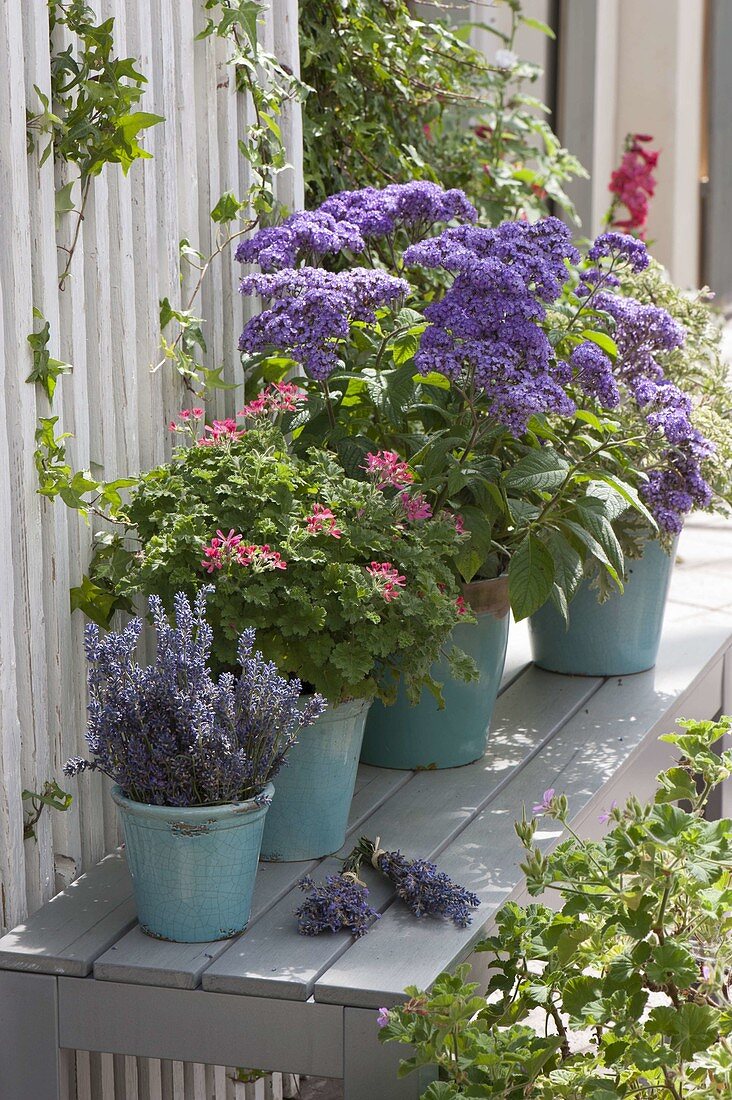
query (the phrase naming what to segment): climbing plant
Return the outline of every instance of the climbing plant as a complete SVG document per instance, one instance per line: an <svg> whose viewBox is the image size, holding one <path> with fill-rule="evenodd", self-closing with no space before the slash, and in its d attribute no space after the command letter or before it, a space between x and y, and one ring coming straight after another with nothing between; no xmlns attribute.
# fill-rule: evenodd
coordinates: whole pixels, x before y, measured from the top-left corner
<svg viewBox="0 0 732 1100"><path fill-rule="evenodd" d="M469 43L471 25L451 26L437 18L430 21L414 16L406 0L300 0L301 77L313 89L304 107L305 180L309 205L316 206L330 194L343 189L423 178L464 190L492 224L524 213L545 214L553 202L573 216L573 207L563 187L572 177L585 174L577 160L563 148L545 119L547 108L527 91L540 75L540 68L519 59L514 50L518 29L526 26L553 37L550 27L523 14L519 0L500 0L510 11L509 27L505 33L481 23L495 38L497 50L492 61Z"/></svg>
<svg viewBox="0 0 732 1100"><path fill-rule="evenodd" d="M161 116L137 109L147 78L138 70L136 59L116 56L113 17L98 22L93 9L83 0L48 0L51 47L51 77L50 96L35 86L39 109L27 113L28 146L31 150L47 139L41 158L41 165L52 155L54 162L75 166L78 174L63 184L56 192L56 212L58 217L73 213L75 220L70 246L57 246L66 253L66 262L59 276L59 288L63 289L70 272L92 180L109 164L119 164L125 174L136 160L152 156L139 145L138 137L143 130L164 121ZM63 49L53 45L62 38L68 42Z"/></svg>
<svg viewBox="0 0 732 1100"><path fill-rule="evenodd" d="M282 113L287 102L302 100L307 90L304 84L261 45L258 33L259 20L264 9L259 0L205 0L206 24L198 36L199 40L214 36L226 40L237 89L247 95L253 115L237 145L249 168L249 184L245 194L238 196L230 191L223 193L210 213L214 229L211 251L207 254L193 248L187 239L180 242L181 265L196 273L193 287L182 309L174 309L166 296L160 303L160 317L162 357L158 365L171 362L190 391L202 396L203 391L225 387L220 370L205 367L201 360L206 347L203 331L203 318L197 315L195 307L211 265L228 250L234 240L277 217L278 207L275 191L275 176L288 166L281 126Z"/></svg>

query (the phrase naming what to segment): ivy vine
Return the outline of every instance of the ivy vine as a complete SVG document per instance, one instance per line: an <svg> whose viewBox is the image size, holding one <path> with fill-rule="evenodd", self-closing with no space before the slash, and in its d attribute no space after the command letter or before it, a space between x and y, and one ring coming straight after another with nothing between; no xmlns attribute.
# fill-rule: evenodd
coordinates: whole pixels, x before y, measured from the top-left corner
<svg viewBox="0 0 732 1100"><path fill-rule="evenodd" d="M162 116L135 109L142 96L147 79L137 68L136 59L118 57L115 52L113 17L97 23L95 13L84 0L48 0L49 30L52 47L50 97L34 85L41 109L27 115L28 146L32 151L43 135L48 137L40 163L53 156L54 162L75 165L79 177L66 183L56 192L56 212L58 216L74 213L76 218L70 246L57 246L66 253L66 263L59 276L59 289L63 290L71 268L92 180L109 164L119 164L125 174L136 160L152 156L139 145L138 138L143 130L164 121ZM61 36L72 38L64 49L54 49L53 44Z"/></svg>
<svg viewBox="0 0 732 1100"><path fill-rule="evenodd" d="M254 118L237 145L249 168L250 183L245 193L239 197L230 191L223 194L209 214L215 227L212 251L207 256L194 249L188 240L181 241L180 261L198 273L193 288L182 309L174 309L167 297L160 302L161 344L163 355L158 367L167 361L174 365L189 390L201 398L208 390L229 387L221 378L221 369L206 368L200 360L206 348L203 332L203 318L197 315L194 308L209 270L216 259L228 250L234 240L277 217L278 205L275 195L275 177L289 165L280 125L286 103L304 99L308 89L290 70L260 45L258 30L263 8L259 0L205 0L205 10L210 13L198 40L213 36L226 40L230 48L229 62L233 69L237 90L246 93L252 106ZM174 323L176 328L174 337L168 338L164 333Z"/></svg>

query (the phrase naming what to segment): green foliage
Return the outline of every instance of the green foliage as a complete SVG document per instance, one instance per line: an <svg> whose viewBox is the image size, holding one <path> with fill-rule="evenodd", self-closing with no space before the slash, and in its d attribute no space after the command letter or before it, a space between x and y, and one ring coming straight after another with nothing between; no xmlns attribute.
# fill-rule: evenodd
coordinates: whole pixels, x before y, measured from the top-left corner
<svg viewBox="0 0 732 1100"><path fill-rule="evenodd" d="M74 181L65 183L57 193L56 212L59 217L76 209L77 215L76 228L59 284L62 289L69 272L91 180L109 164L120 164L125 175L136 160L152 156L138 143L141 132L165 120L160 116L136 109L143 94L146 78L137 68L135 58L119 58L115 52L113 17L98 22L93 9L83 0L48 0L50 37L52 47L50 96L35 86L41 110L27 115L28 148L33 149L41 134L49 137L41 158L41 165L52 155L55 163L73 164L77 168L80 195L74 200ZM62 36L73 38L64 49L55 48L54 43Z"/></svg>
<svg viewBox="0 0 732 1100"><path fill-rule="evenodd" d="M142 476L125 511L139 541L139 552L126 551L120 538L106 541L92 564L91 581L115 600L128 599L138 593L157 593L168 603L179 589L190 594L209 578L202 566L204 548L218 531L242 534L244 543L270 547L284 558L286 569L251 568L232 561L209 576L215 588L207 603L214 636L213 658L218 669L234 666L237 639L244 624L256 627L258 647L285 673L293 673L335 702L354 697L387 696L397 689L392 673L402 673L414 690L427 676L459 616L456 585L448 562L461 540L447 517L421 523L405 523L402 505L367 483L347 478L335 460L320 451L297 458L287 453L282 435L273 428L252 429L239 441L178 449L171 462ZM366 569L373 562L389 562L406 581L390 603ZM307 521L316 502L332 510L341 537L309 531Z"/></svg>
<svg viewBox="0 0 732 1100"><path fill-rule="evenodd" d="M405 0L302 0L300 7L301 77L313 89L304 106L305 174L309 205L315 206L335 191L423 178L464 190L491 223L518 216L520 212L547 213L552 200L572 215L573 211L563 184L584 172L576 159L563 149L541 114L547 110L524 89L539 77L538 67L518 60L505 69L493 64L466 42L468 27L456 28L414 16ZM510 33L496 36L496 44L512 56L515 35L522 23L546 34L549 29L522 15L520 5L512 0Z"/></svg>
<svg viewBox="0 0 732 1100"><path fill-rule="evenodd" d="M659 775L654 799L645 805L634 798L608 812L609 832L599 841L582 840L571 827L566 797L546 791L544 812L568 834L548 856L537 839L537 820L524 818L515 827L525 851L524 870L529 893L536 897L551 889L559 898L558 904L505 905L496 916L496 931L477 947L490 956L491 977L484 996L467 979L468 967L440 977L429 994L409 988L410 1002L391 1011L380 1038L415 1045L415 1055L401 1065L403 1074L419 1066L437 1065L442 1079L423 1092L423 1100L469 1097L500 1097L504 1100L625 1100L705 1100L732 1095L732 1011L729 1000L732 920L732 820L705 820L710 794L732 775L732 753L714 748L732 726L730 717L716 722L681 721L682 732L661 738L678 749L679 762Z"/></svg>
<svg viewBox="0 0 732 1100"><path fill-rule="evenodd" d="M24 839L37 839L36 827L45 807L61 812L68 810L73 800L72 796L61 789L55 780L45 782L41 792L35 792L23 789L22 794L22 800L31 804L26 813L24 823Z"/></svg>
<svg viewBox="0 0 732 1100"><path fill-rule="evenodd" d="M51 403L59 376L71 372L72 365L51 357L48 347L50 336L50 324L39 310L34 307L33 312L34 318L43 322L41 329L28 335L27 340L32 350L33 356L33 368L26 381L30 383L40 383Z"/></svg>
<svg viewBox="0 0 732 1100"><path fill-rule="evenodd" d="M37 492L50 500L61 499L67 507L79 511L86 519L91 511L106 518L115 519L123 507L122 491L136 483L136 478L122 478L107 482L100 481L87 470L75 471L68 460L65 441L70 437L70 433L55 434L59 417L40 418L35 435L36 449L34 455L39 485Z"/></svg>

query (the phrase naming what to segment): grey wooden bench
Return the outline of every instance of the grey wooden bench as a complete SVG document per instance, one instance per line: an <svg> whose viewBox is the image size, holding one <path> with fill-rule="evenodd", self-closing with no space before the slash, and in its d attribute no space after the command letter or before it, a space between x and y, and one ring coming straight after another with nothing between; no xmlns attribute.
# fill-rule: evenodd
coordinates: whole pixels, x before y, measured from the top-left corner
<svg viewBox="0 0 732 1100"><path fill-rule="evenodd" d="M376 1009L400 1002L405 984L428 987L440 971L470 957L473 944L489 927L495 910L508 898L521 896L520 854L513 820L549 786L569 795L576 826L588 835L599 829L599 810L632 790L643 797L665 760L656 738L683 715L708 718L732 707L732 621L712 614L668 624L657 669L626 679L567 678L547 673L529 665L525 631L514 629L505 677L484 760L460 769L412 773L362 767L352 807L349 842L362 833L415 855L435 858L441 867L480 896L482 905L468 930L432 921L417 921L394 900L385 881L371 875L372 899L383 915L367 936L355 942L346 934L300 937L292 913L302 896L295 885L305 871L320 876L339 868L334 857L315 863L261 865L250 928L236 940L202 945L173 944L149 939L137 928L131 884L122 852L114 853L0 941L0 1097L4 1100L57 1100L65 1095L68 1050L76 1049L225 1065L240 1065L344 1079L345 1100L414 1100L420 1084L413 1076L397 1082L396 1067L405 1050L377 1043ZM548 846L557 838L555 823L546 823L539 834Z"/></svg>

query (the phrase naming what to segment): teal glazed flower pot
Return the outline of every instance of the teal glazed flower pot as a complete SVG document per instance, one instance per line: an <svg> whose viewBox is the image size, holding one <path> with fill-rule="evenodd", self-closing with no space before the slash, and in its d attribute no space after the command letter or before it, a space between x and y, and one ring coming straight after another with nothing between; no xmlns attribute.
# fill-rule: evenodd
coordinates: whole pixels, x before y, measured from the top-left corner
<svg viewBox="0 0 732 1100"><path fill-rule="evenodd" d="M288 751L287 762L275 778L276 795L265 824L261 859L269 861L297 861L319 858L340 850L345 840L348 818L355 785L360 750L370 701L365 699L357 699L328 709L310 726L301 731L299 741Z"/></svg>
<svg viewBox="0 0 732 1100"><path fill-rule="evenodd" d="M432 676L443 685L444 709L439 709L437 701L427 689L423 689L418 705L410 705L404 685L400 683L396 702L388 707L376 700L368 719L361 758L364 763L380 767L400 769L435 768L440 769L461 766L481 758L485 751L487 735L504 667L510 617L497 618L489 612L479 612L475 624L466 623L455 626L452 636L453 643L473 657L480 671L480 680L468 683L453 679L447 661L442 659L432 667Z"/></svg>
<svg viewBox="0 0 732 1100"><path fill-rule="evenodd" d="M116 785L111 794L119 809L123 826L128 864L132 878L140 925L143 931L154 937L178 942L206 942L229 938L243 931L248 923L264 824L269 804L256 800L219 805L182 808L146 805L126 798ZM269 798L273 796L271 783L262 794Z"/></svg>
<svg viewBox="0 0 732 1100"><path fill-rule="evenodd" d="M665 605L676 549L676 542L668 555L657 541L648 542L642 558L627 561L627 578L623 593L615 593L603 604L598 603L597 594L588 583L583 583L569 606L569 628L553 604L546 603L529 621L533 661L542 668L558 673L593 676L622 676L646 671L655 665L659 648Z"/></svg>

